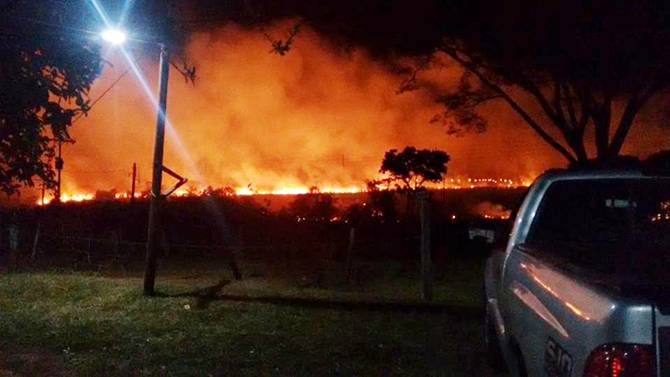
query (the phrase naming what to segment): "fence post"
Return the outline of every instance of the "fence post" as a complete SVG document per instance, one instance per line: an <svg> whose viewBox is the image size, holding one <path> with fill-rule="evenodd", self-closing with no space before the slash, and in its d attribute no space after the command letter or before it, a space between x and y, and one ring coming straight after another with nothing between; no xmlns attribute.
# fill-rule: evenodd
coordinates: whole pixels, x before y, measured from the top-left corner
<svg viewBox="0 0 670 377"><path fill-rule="evenodd" d="M227 250L228 258L228 263L235 280L242 280L242 274L237 263L237 255L240 253L236 250L242 249L238 246L232 246L230 247L224 247L224 250Z"/></svg>
<svg viewBox="0 0 670 377"><path fill-rule="evenodd" d="M355 240L355 232L356 228L352 227L350 231L349 238L349 242L347 251L346 262L346 280L347 284L350 284L352 272L352 259L353 247Z"/></svg>
<svg viewBox="0 0 670 377"><path fill-rule="evenodd" d="M92 243L92 238L90 238L94 235L90 234L88 240L88 246L86 250L86 260L89 265L93 263L91 261Z"/></svg>
<svg viewBox="0 0 670 377"><path fill-rule="evenodd" d="M420 202L421 228L421 298L425 301L432 301L432 271L430 237L430 221L428 200L429 194L428 192L423 192L418 195Z"/></svg>
<svg viewBox="0 0 670 377"><path fill-rule="evenodd" d="M120 259L120 238L119 234L120 232L116 230L115 229L112 233L112 246L114 257L114 259Z"/></svg>
<svg viewBox="0 0 670 377"><path fill-rule="evenodd" d="M9 245L9 257L8 270L11 271L18 269L18 254L19 232L19 227L17 218L15 213L10 223L9 228L9 237L8 241Z"/></svg>
<svg viewBox="0 0 670 377"><path fill-rule="evenodd" d="M30 258L30 263L33 264L36 258L36 254L39 246L39 242L41 227L41 221L38 221L37 223L33 244L32 252Z"/></svg>

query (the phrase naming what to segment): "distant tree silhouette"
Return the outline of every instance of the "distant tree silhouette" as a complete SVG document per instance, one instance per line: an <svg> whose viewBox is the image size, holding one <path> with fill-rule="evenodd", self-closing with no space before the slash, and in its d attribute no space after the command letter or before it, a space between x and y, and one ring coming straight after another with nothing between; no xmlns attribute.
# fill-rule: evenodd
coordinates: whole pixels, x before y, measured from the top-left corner
<svg viewBox="0 0 670 377"><path fill-rule="evenodd" d="M486 121L477 111L482 104L495 100L505 102L541 138L571 163L584 162L594 158L605 164L616 160L640 110L654 97L670 88L670 32L667 20L670 15L670 8L664 2L614 2L588 3L576 1L505 2L480 0L473 6L459 8L458 18L463 25L441 31L430 54L419 60L403 89L408 90L428 85L433 93L441 90L421 78L421 71L454 63L462 68L463 73L456 91L438 93L436 97L446 109L432 120L443 123L451 133L485 129ZM593 148L586 148L591 139L594 143ZM595 156L589 156L589 150L594 150Z"/></svg>
<svg viewBox="0 0 670 377"><path fill-rule="evenodd" d="M237 195L235 189L229 186L226 186L222 191L222 195L228 197L232 197Z"/></svg>
<svg viewBox="0 0 670 377"><path fill-rule="evenodd" d="M335 206L335 198L329 194L319 193L318 188L315 190L310 190L310 193L298 195L294 201L289 205L288 212L292 217L301 221L310 221L323 222L330 221L337 213L337 209Z"/></svg>
<svg viewBox="0 0 670 377"><path fill-rule="evenodd" d="M202 192L202 196L209 197L207 196L217 197L221 197L225 196L223 188L215 188L211 186L207 186Z"/></svg>
<svg viewBox="0 0 670 377"><path fill-rule="evenodd" d="M670 171L670 150L662 150L651 155L644 161L647 166L653 168L664 169L662 170Z"/></svg>
<svg viewBox="0 0 670 377"><path fill-rule="evenodd" d="M116 189L112 189L108 191L102 190L97 190L95 194L95 200L100 201L107 201L116 200L117 191Z"/></svg>
<svg viewBox="0 0 670 377"><path fill-rule="evenodd" d="M372 218L379 218L386 221L394 222L398 217L398 212L396 206L395 192L388 189L381 189L378 185L379 181L367 181L368 204L366 208L367 215Z"/></svg>
<svg viewBox="0 0 670 377"><path fill-rule="evenodd" d="M390 187L394 184L396 191L406 194L406 216L410 216L412 205L412 194L425 189L424 184L428 182L440 182L447 173L447 164L450 160L450 156L445 151L423 149L419 150L414 147L408 146L401 152L393 148L386 152L379 172L388 176L379 180L368 182L368 190L377 201L376 205L383 205L383 209L380 208L381 214L390 216L394 215L395 207L393 199L380 191L376 191L380 185Z"/></svg>
<svg viewBox="0 0 670 377"><path fill-rule="evenodd" d="M583 161L577 161L572 163L567 166L571 169L581 170L596 169L631 169L640 168L642 164L639 158L635 156L625 155L619 155L611 158L605 161L596 158Z"/></svg>
<svg viewBox="0 0 670 377"><path fill-rule="evenodd" d="M401 153L396 149L392 149L386 152L379 172L389 176L378 183L385 181L391 184L395 184L399 192L415 192L423 189L426 182L440 182L446 174L447 170L447 164L450 160L450 156L445 151L423 149L419 150L414 147L407 146Z"/></svg>

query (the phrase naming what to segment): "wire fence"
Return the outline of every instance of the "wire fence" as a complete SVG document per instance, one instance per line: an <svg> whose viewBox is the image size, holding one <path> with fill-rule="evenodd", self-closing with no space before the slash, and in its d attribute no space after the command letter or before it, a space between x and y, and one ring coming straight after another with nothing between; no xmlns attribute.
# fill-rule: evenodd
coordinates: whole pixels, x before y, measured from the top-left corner
<svg viewBox="0 0 670 377"><path fill-rule="evenodd" d="M284 264L343 265L353 259L370 260L398 259L416 263L420 250L420 234L416 232L405 235L390 235L366 234L366 229L360 227L355 233L349 227L346 232L325 232L319 237L285 239L267 243L241 237L226 244L204 244L200 242L170 242L168 234L162 233L158 242L160 258L164 260L196 260L231 263L243 265ZM141 265L145 255L146 243L144 239L124 239L120 231L109 231L101 235L61 234L34 224L24 224L19 231L18 251L24 266L49 267L102 270L117 267L122 269ZM434 242L433 257L437 259L448 254L464 253L479 254L473 247L473 242L467 235L467 228L451 228L452 234L448 242ZM440 240L440 235L433 233L433 238ZM7 259L0 256L0 263Z"/></svg>
<svg viewBox="0 0 670 377"><path fill-rule="evenodd" d="M195 260L247 264L298 264L304 261L306 265L350 264L351 260L398 260L411 264L419 260L422 232L428 232L432 256L436 261L448 255L480 254L482 249L472 241L472 224L462 220L455 220L434 208L430 227L422 228L419 219L410 217L400 220L371 217L364 221L354 213L343 213L337 217L327 216L308 217L285 214L271 214L252 204L227 198L193 198L166 203L161 214L161 224L157 242L159 255L162 260ZM119 266L123 268L142 265L146 249L147 206L115 202L54 206L17 212L0 212L0 266L14 264L15 258L26 267L55 266L69 268L90 268L99 270Z"/></svg>

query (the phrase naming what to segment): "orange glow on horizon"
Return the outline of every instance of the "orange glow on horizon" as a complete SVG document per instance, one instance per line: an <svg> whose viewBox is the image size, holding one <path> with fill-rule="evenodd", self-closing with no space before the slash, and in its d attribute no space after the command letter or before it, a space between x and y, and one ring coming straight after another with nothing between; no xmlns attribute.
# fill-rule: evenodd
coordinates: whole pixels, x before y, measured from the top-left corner
<svg viewBox="0 0 670 377"><path fill-rule="evenodd" d="M431 184L426 187L432 190L454 190L468 188L482 188L486 187L493 188L509 189L529 186L532 180L516 179L518 180L489 178L479 179L456 178L446 180L441 184ZM298 195L309 194L313 190L309 187L290 187L284 186L280 188L269 190L254 190L248 187L239 187L234 189L234 195L241 196L270 195ZM338 186L319 188L315 193L334 194L353 194L367 192L367 187L363 186L337 187ZM61 203L91 201L96 199L96 195L89 193L78 193L70 194L64 192L61 196ZM487 206L479 216L489 219L507 219L509 215L494 207ZM203 188L195 189L181 189L174 191L172 197L204 196L207 190ZM122 193L114 193L113 197L117 200L130 200L130 192ZM51 203L55 198L45 198L43 204L41 198L35 203L40 206ZM135 199L145 198L146 194L135 193ZM220 187L222 195L226 196L225 189ZM387 187L378 187L383 191Z"/></svg>
<svg viewBox="0 0 670 377"><path fill-rule="evenodd" d="M561 163L560 158L549 153L528 127L508 128L517 123L516 115L493 106L481 109L496 120L486 132L456 138L448 136L443 125L431 123L431 119L444 108L435 102L433 91L417 90L398 95L397 91L404 79L383 62L373 58L363 49L343 50L306 26L289 54L281 57L268 53L267 41L256 31L230 24L194 33L185 47L185 59L197 67L198 75L195 85L172 74L169 85L164 165L189 180L187 185L173 195L199 195L205 187L230 188L223 194L248 195L294 195L308 193L311 186L318 186L323 193L354 193L366 190L364 181L377 178L385 151L406 146L446 151L451 157L446 181L433 185L434 189L527 186L536 173ZM133 165L137 167L136 192L146 193L150 185L156 113L146 91L134 75L128 74L118 80L129 64L116 49L106 52L111 63L91 88L91 99L100 101L72 127L71 134L78 143L64 146L63 192L92 195L102 190L106 198L128 199ZM150 89L157 86L157 56L136 51L133 56ZM449 67L425 74L441 88L459 84L458 70ZM293 22L286 21L266 26L269 33L282 34ZM26 203L36 203L41 195L36 190L24 196ZM165 175L165 187L171 186L175 180ZM406 63L399 57L398 64Z"/></svg>
<svg viewBox="0 0 670 377"><path fill-rule="evenodd" d="M421 80L430 83L429 87L399 94L398 89L406 78L390 67L411 66L412 62L400 56L391 61L379 61L362 48L344 49L305 25L290 52L285 56L270 54L267 40L256 30L229 23L193 32L184 48L184 59L198 68L196 83L186 82L179 74L171 75L167 108L169 123L166 132L164 164L190 181L173 196L202 195L205 187L226 188L224 195L295 195L308 193L311 186L318 186L323 193L357 193L365 190L364 181L376 178L385 152L410 146L444 151L450 155L447 179L430 187L434 189L471 189L481 187L527 187L541 171L566 165L562 157L548 146L504 103L494 101L481 106L481 115L489 121L486 132L455 137L447 135L444 125L431 122L435 115L444 112L444 107L435 101L435 97L459 87L461 72L454 64L445 60L422 73ZM80 118L69 131L76 143L63 146L62 192L69 194L67 201L92 200L100 190L106 199L128 200L134 164L137 168L136 199L146 195L152 174L152 152L155 138L156 110L145 89L131 73L122 77L129 64L118 50L111 49L102 53L110 63L91 87L90 97L97 102L86 117ZM626 144L625 154L642 155L666 148L662 138L647 135L639 142L638 129L649 133L652 128L635 127ZM153 52L133 50L133 57L149 88L157 88L157 56ZM294 24L294 19L264 26L269 35L281 35ZM39 188L27 188L19 201L23 204L39 203ZM478 215L505 219L506 213L498 208L480 208ZM170 187L175 181L166 175L165 186Z"/></svg>
<svg viewBox="0 0 670 377"><path fill-rule="evenodd" d="M60 198L61 202L65 203L70 202L79 202L90 201L95 199L95 194L87 194L81 193L71 194L63 193ZM41 206L42 205L48 204L54 200L53 198L45 198L43 204L41 198L36 204Z"/></svg>

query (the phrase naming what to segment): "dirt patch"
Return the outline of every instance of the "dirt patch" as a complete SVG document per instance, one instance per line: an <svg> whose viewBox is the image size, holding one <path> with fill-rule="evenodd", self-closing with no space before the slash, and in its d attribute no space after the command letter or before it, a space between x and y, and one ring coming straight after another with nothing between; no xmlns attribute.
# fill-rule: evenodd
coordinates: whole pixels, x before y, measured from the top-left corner
<svg viewBox="0 0 670 377"><path fill-rule="evenodd" d="M7 377L30 376L40 375L57 376L72 376L73 374L64 372L61 367L61 362L58 355L43 348L37 347L18 347L14 348L10 347L0 347L0 377Z"/></svg>

